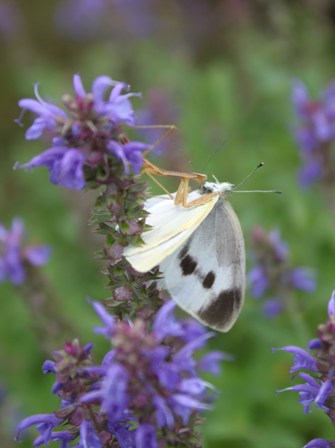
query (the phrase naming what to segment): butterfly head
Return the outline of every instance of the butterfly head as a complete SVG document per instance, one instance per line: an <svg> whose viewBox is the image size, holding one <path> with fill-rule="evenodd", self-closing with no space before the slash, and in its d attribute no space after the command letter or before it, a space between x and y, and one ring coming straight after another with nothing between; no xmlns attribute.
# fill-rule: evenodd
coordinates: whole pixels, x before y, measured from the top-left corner
<svg viewBox="0 0 335 448"><path fill-rule="evenodd" d="M226 182L221 183L217 182L205 182L201 189L201 193L203 194L207 194L216 192L220 195L224 196L229 194L233 192L234 188L234 184L233 184Z"/></svg>

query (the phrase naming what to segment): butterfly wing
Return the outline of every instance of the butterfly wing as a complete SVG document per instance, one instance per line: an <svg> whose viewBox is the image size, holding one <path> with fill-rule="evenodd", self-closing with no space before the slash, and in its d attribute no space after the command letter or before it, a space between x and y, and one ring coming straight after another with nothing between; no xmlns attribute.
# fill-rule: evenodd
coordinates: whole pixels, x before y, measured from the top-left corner
<svg viewBox="0 0 335 448"><path fill-rule="evenodd" d="M158 265L167 257L178 249L192 234L210 213L218 199L218 196L211 198L211 200L204 203L190 208L186 208L181 205L175 205L173 201L166 195L149 199L146 203L145 208L149 213L146 221L152 228L141 235L144 242L143 246L127 246L124 251L124 256L135 269L140 272L146 272ZM193 192L188 195L188 201L201 197L198 192Z"/></svg>
<svg viewBox="0 0 335 448"><path fill-rule="evenodd" d="M235 322L241 310L244 298L245 278L245 253L243 235L238 219L230 204L221 198L214 209L181 246L173 253L162 261L160 268L164 275L165 284L172 297L180 307L206 325L220 331L227 332Z"/></svg>

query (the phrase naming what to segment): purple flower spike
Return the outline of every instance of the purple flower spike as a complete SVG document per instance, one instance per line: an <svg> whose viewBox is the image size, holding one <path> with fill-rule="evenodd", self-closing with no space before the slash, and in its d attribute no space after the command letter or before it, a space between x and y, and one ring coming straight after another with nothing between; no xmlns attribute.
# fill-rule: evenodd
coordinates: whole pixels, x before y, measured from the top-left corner
<svg viewBox="0 0 335 448"><path fill-rule="evenodd" d="M303 187L307 187L318 180L328 187L334 184L335 174L328 161L332 158L331 152L335 137L334 129L335 127L335 108L334 85L332 84L319 98L314 100L309 97L306 86L301 82L297 80L293 86L293 92L292 99L299 122L295 133L295 137L300 149L303 165L299 173L299 181Z"/></svg>
<svg viewBox="0 0 335 448"><path fill-rule="evenodd" d="M312 292L315 288L315 281L311 271L306 268L298 267L292 267L288 260L289 253L287 243L282 240L278 231L274 230L268 233L260 227L255 227L251 233L251 238L254 248L253 258L254 260L254 265L249 273L250 290L255 299L264 299L263 306L264 314L269 318L273 318L287 309L288 304L296 290L301 290L307 292Z"/></svg>
<svg viewBox="0 0 335 448"><path fill-rule="evenodd" d="M87 93L80 77L77 73L73 78L74 97L63 95L63 102L67 112L55 105L45 101L40 97L36 84L35 89L36 99L23 99L19 101L19 106L24 110L28 110L38 116L25 134L28 140L40 138L45 131L52 141L52 146L33 158L30 162L23 164L16 163L14 168L23 168L27 170L38 167L45 166L49 169L51 182L66 188L80 190L86 186L86 176L91 181L106 184L106 173L110 173L112 165L120 166L118 159L122 161L125 170L128 175L131 168L136 175L143 166L143 152L150 146L140 142L129 141L121 126L126 125L131 126L135 124L135 117L130 98L140 95L128 92L129 87L124 83L114 81L108 76L100 76L93 81L91 92ZM121 93L126 89L127 93Z"/></svg>
<svg viewBox="0 0 335 448"><path fill-rule="evenodd" d="M294 385L278 392L287 391L294 391L299 393L299 401L302 405L304 409L304 413L308 413L313 406L322 409L331 420L332 424L335 410L335 381L334 356L335 336L334 313L334 300L335 294L334 291L328 305L328 319L325 323L318 325L317 330L318 337L310 341L308 345L309 349L314 351L314 357L303 349L293 346L287 346L280 349L294 354L294 364L289 372L295 372L301 369L307 370L309 372L300 371L298 375L294 375L292 379L303 379L303 383ZM323 439L314 439L307 444L304 448L330 448L335 446L335 441L327 441Z"/></svg>
<svg viewBox="0 0 335 448"><path fill-rule="evenodd" d="M65 344L65 349L53 353L54 362L46 361L43 366L44 373L52 373L57 377L51 391L61 397L60 408L53 414L43 414L27 418L19 426L19 432L35 424L41 435L35 441L35 446L46 445L51 441L60 441L63 448L101 448L108 445L113 446L117 443L123 448L157 448L161 446L194 446L195 435L193 425L198 412L211 409L215 396L215 388L198 376L198 362L193 357L196 350L203 348L211 333L196 331L189 321L179 321L172 315L175 305L171 301L164 304L154 320L153 329L149 329L146 321L138 319L131 323L115 320L107 314L102 305L93 302L94 308L106 327L99 331L110 339L111 349L103 358L101 364L93 365L91 354L92 344L82 347L77 339ZM200 363L207 364L202 370L219 372L218 362L227 356L218 352L206 354ZM190 338L195 334L199 335L194 341ZM55 426L59 427L60 431L55 430ZM182 329L190 334L182 333Z"/></svg>

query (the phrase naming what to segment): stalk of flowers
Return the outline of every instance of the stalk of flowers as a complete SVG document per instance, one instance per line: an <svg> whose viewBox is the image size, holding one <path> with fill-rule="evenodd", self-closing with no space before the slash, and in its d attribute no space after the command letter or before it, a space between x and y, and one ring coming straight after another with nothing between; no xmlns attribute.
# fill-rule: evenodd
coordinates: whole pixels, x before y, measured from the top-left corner
<svg viewBox="0 0 335 448"><path fill-rule="evenodd" d="M296 290L301 290L307 292L312 292L315 288L315 281L310 270L302 267L293 267L289 260L289 253L287 244L281 238L279 232L275 230L268 233L262 227L255 227L250 233L253 250L252 256L253 266L249 272L249 277L250 291L253 297L257 299L263 299L263 307L265 314L269 317L273 317L284 311L290 311L293 303L293 297Z"/></svg>
<svg viewBox="0 0 335 448"><path fill-rule="evenodd" d="M54 361L45 361L42 372L53 374L57 377L51 392L59 396L61 403L60 408L51 414L33 415L23 420L18 427L18 437L27 427L35 426L39 433L34 442L34 446L48 445L51 440L61 442L62 448L68 448L74 444L77 448L89 446L93 448L108 447L132 448L139 447L152 448L170 446L200 447L199 437L193 427L201 422L199 412L210 409L215 393L212 386L198 376L199 371L219 373L218 362L225 357L222 352L209 352L197 361L194 356L197 351L205 346L207 341L213 334L206 331L203 326L191 319L177 320L173 314L175 305L168 301L157 313L153 321L152 329L148 330L147 323L140 318L132 322L117 322L100 303L92 302L95 311L103 323L102 327L94 328L96 332L106 337L111 342L111 350L107 352L100 364L94 364L92 358L92 343L82 347L78 340L66 344L64 349L53 353Z"/></svg>
<svg viewBox="0 0 335 448"><path fill-rule="evenodd" d="M328 304L328 318L326 322L318 326L317 331L317 338L310 341L308 345L309 351L296 346L286 346L276 350L282 350L294 354L294 361L290 371L296 379L302 380L302 383L297 384L277 392L290 391L297 391L300 397L299 402L304 406L304 413L309 413L313 407L317 407L323 410L330 419L335 428L335 364L335 292L334 290ZM332 441L317 438L308 443L304 448L335 448L335 437Z"/></svg>
<svg viewBox="0 0 335 448"><path fill-rule="evenodd" d="M7 281L11 282L25 298L25 302L31 314L31 324L37 337L37 340L40 345L41 349L49 351L54 345L59 337L69 336L72 332L71 325L67 322L59 308L58 299L55 295L47 280L39 268L48 262L51 254L51 250L50 246L44 245L32 245L26 244L27 235L23 221L17 218L12 221L11 228L8 229L0 223L0 283Z"/></svg>
<svg viewBox="0 0 335 448"><path fill-rule="evenodd" d="M106 245L99 255L107 261L105 272L109 278L108 286L112 291L112 295L105 303L121 319L126 315L131 318L140 313L147 317L153 314L161 302L161 295L154 280L158 277L158 271L146 274L139 274L130 268L128 264L122 257L123 248L130 243L139 243L141 234L145 225L145 215L143 205L147 195L145 183L137 176L143 164L143 152L149 148L148 144L129 140L123 128L135 125L135 114L129 98L140 95L127 92L130 88L124 83L113 81L109 76L100 76L93 81L91 92L86 92L78 74L73 77L74 96L63 95L64 109L42 99L35 85L36 100L24 98L18 102L21 108L32 112L38 116L26 132L26 139L37 139L47 132L51 137L51 146L24 165L16 164L16 168L30 169L44 165L49 169L51 182L66 188L78 189L103 187L92 213L92 220L98 232L106 235Z"/></svg>
<svg viewBox="0 0 335 448"><path fill-rule="evenodd" d="M310 99L306 86L300 81L296 81L293 86L293 92L292 99L299 122L295 134L296 140L299 146L303 165L299 174L299 179L302 186L307 187L318 181L327 192L333 189L335 179L334 158L334 153L333 146L335 138L334 125L335 127L335 85L333 82L316 100Z"/></svg>
<svg viewBox="0 0 335 448"><path fill-rule="evenodd" d="M16 166L28 169L47 165L53 183L69 188L101 188L92 215L92 221L98 231L106 236L106 243L99 255L107 261L106 271L112 296L105 301L105 308L95 303L94 307L106 325L101 332L111 338L113 349L105 357L101 365L93 365L90 358L91 346L81 347L77 341L66 345L64 351L56 353L55 363L47 363L43 369L55 373L58 379L53 390L61 396L61 408L54 414L43 414L23 420L19 430L37 423L41 436L34 441L36 446L55 440L61 442L63 448L79 437L78 447L132 447L183 446L200 447L194 428L200 422L199 411L209 408L206 392L210 386L197 377L196 368L217 371L222 354L216 352L208 354L199 364L192 357L193 352L204 345L210 334L205 334L203 328L194 322L177 323L171 316L172 304L167 305L155 316L163 297L157 286L158 268L146 274L140 274L133 270L122 256L123 249L128 243L140 244L146 213L143 208L147 193L145 184L138 175L144 162L143 153L149 145L129 140L123 129L135 124L134 112L129 98L135 94L121 92L127 87L124 83L117 83L105 76L98 77L92 84L92 93L86 93L79 77L74 75L74 98L67 95L63 98L66 111L42 99L36 90L37 100L26 99L19 102L20 106L39 115L25 135L28 139L41 137L46 130L52 136L52 146L26 164ZM63 431L64 424L70 425L68 430ZM61 430L52 431L61 424ZM112 311L113 317L107 311Z"/></svg>

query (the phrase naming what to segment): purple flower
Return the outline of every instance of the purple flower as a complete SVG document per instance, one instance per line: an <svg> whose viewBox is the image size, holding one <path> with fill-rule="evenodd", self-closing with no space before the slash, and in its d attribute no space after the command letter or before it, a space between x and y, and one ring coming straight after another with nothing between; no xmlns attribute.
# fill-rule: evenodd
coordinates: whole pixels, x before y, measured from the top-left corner
<svg viewBox="0 0 335 448"><path fill-rule="evenodd" d="M51 440L51 433L53 428L57 426L61 423L61 419L57 418L54 414L39 414L28 417L21 421L17 428L17 434L16 439L19 440L21 433L29 427L37 425L37 428L41 435L41 436L46 444Z"/></svg>
<svg viewBox="0 0 335 448"><path fill-rule="evenodd" d="M172 336L183 336L183 328L182 330L181 322L176 319L173 313L175 309L176 305L173 301L168 301L166 305L161 308L156 315L153 326L153 331L158 341L162 340L167 336L171 335Z"/></svg>
<svg viewBox="0 0 335 448"><path fill-rule="evenodd" d="M101 303L94 301L90 301L94 309L94 310L104 324L104 327L98 327L94 328L94 332L105 335L109 339L113 334L115 327L115 321L113 317L108 313Z"/></svg>
<svg viewBox="0 0 335 448"><path fill-rule="evenodd" d="M129 172L129 166L131 166L135 174L139 172L142 167L143 163L143 159L142 152L148 149L148 145L143 143L137 142L130 142L122 145L115 141L110 140L107 145L107 148L110 153L114 155L122 161L124 165L126 174L130 173Z"/></svg>
<svg viewBox="0 0 335 448"><path fill-rule="evenodd" d="M282 350L294 354L294 361L293 365L290 370L290 374L291 373L295 372L301 369L305 369L317 372L318 370L317 366L317 362L311 354L307 352L303 349L299 347L293 346L287 346L277 349L273 349L274 351L278 350Z"/></svg>
<svg viewBox="0 0 335 448"><path fill-rule="evenodd" d="M17 218L13 220L11 229L7 230L4 226L0 224L0 282L3 281L8 280L15 285L20 285L26 280L26 268L28 264L35 266L40 266L46 263L51 255L51 251L49 246L25 246L24 241L26 237L26 234L23 221Z"/></svg>
<svg viewBox="0 0 335 448"><path fill-rule="evenodd" d="M288 253L288 247L287 243L282 240L280 234L280 232L276 229L272 230L269 234L269 241L274 252L274 254L273 254L278 261L284 261L287 259Z"/></svg>
<svg viewBox="0 0 335 448"><path fill-rule="evenodd" d="M322 342L320 338L316 338L311 340L310 340L308 344L308 349L311 350L316 350L322 348Z"/></svg>
<svg viewBox="0 0 335 448"><path fill-rule="evenodd" d="M211 373L215 375L219 375L221 372L221 368L219 363L223 360L233 360L233 356L227 355L220 351L211 351L202 357L198 363L197 368L201 371L203 371Z"/></svg>
<svg viewBox="0 0 335 448"><path fill-rule="evenodd" d="M103 446L100 441L99 438L95 432L93 426L89 421L83 420L80 427L80 443L75 447L78 448L102 448Z"/></svg>
<svg viewBox="0 0 335 448"><path fill-rule="evenodd" d="M331 448L331 445L324 439L317 438L312 440L305 445L304 448Z"/></svg>
<svg viewBox="0 0 335 448"><path fill-rule="evenodd" d="M264 313L267 317L271 318L275 317L281 313L282 313L284 307L283 302L279 299L275 298L271 298L264 301L263 307Z"/></svg>
<svg viewBox="0 0 335 448"><path fill-rule="evenodd" d="M68 118L67 114L59 107L45 101L40 97L38 90L38 84L35 84L34 89L35 95L38 100L30 99L22 99L18 102L20 109L21 107L24 111L28 110L39 116L33 121L33 123L28 129L26 133L26 139L30 140L39 138L45 130L53 131L57 131L57 124L60 123Z"/></svg>
<svg viewBox="0 0 335 448"><path fill-rule="evenodd" d="M147 424L142 424L144 425L140 425L136 432L136 445L135 443L136 448L158 448L158 446L156 436L156 432L154 426Z"/></svg>
<svg viewBox="0 0 335 448"><path fill-rule="evenodd" d="M298 374L306 383L292 386L288 388L278 391L279 392L289 391L290 390L299 392L300 397L299 402L303 405L305 414L309 412L310 405L314 403L320 408L327 412L328 412L329 408L323 405L324 403L330 393L332 392L333 388L331 381L320 382L320 383L307 373L301 372Z"/></svg>
<svg viewBox="0 0 335 448"><path fill-rule="evenodd" d="M311 292L315 290L315 281L313 277L311 272L304 268L295 268L291 270L291 278L290 282L292 286L296 288L307 292Z"/></svg>
<svg viewBox="0 0 335 448"><path fill-rule="evenodd" d="M52 146L41 153L25 164L15 164L14 169L23 168L28 170L45 165L49 169L51 182L66 188L79 190L85 187L87 178L98 180L99 175L103 177L102 182L107 183L103 173L109 173L110 165L117 160L121 161L127 174L132 170L137 174L141 169L143 162L143 153L149 146L141 142L129 141L122 130L122 125L132 126L135 122L135 115L129 98L140 94L128 92L129 87L124 83L113 81L109 76L100 76L93 81L90 94L86 92L80 77L77 73L73 79L74 98L66 95L62 98L67 112L55 105L45 101L40 97L36 84L35 89L36 99L23 99L18 102L23 111L27 110L38 116L26 132L26 138L30 140L40 138L46 130L52 138Z"/></svg>
<svg viewBox="0 0 335 448"><path fill-rule="evenodd" d="M129 427L131 425L123 424L114 424L112 425L108 425L110 430L116 438L120 446L120 448L132 448L136 446L135 444L135 440L136 430L130 430Z"/></svg>
<svg viewBox="0 0 335 448"><path fill-rule="evenodd" d="M129 375L126 368L121 365L114 363L109 369L106 375L104 383L102 384L100 400L101 398L101 406L102 410L107 412L109 424L117 423L124 420L130 398L127 391L129 379Z"/></svg>
<svg viewBox="0 0 335 448"><path fill-rule="evenodd" d="M265 267L259 266L257 266L252 269L249 272L248 278L250 283L251 294L256 298L260 298L264 293L268 287L269 283L269 281Z"/></svg>
<svg viewBox="0 0 335 448"><path fill-rule="evenodd" d="M42 166L46 166L49 170L50 174L50 181L56 185L60 184L67 188L80 190L85 187L85 182L83 168L85 160L84 156L80 150L61 147L52 147L43 152L39 155L34 157L31 161L22 165L15 164L14 169L23 168L29 171L34 168Z"/></svg>

